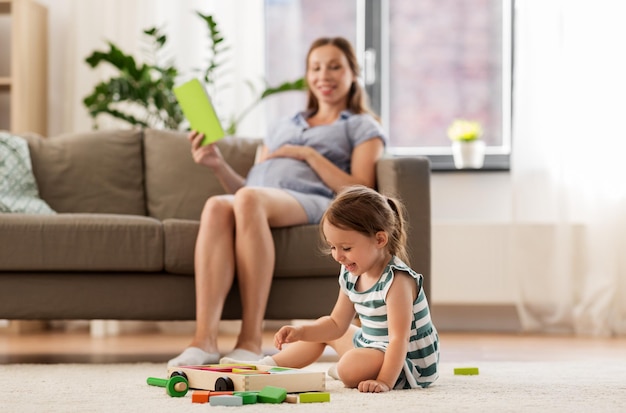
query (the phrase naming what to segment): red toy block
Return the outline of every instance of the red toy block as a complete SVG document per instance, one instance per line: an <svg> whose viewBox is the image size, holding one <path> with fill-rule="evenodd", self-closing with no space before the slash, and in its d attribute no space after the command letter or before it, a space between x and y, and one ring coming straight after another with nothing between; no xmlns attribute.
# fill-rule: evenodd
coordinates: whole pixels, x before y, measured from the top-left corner
<svg viewBox="0 0 626 413"><path fill-rule="evenodd" d="M206 390L197 390L192 393L192 403L208 403L209 401L210 391Z"/></svg>

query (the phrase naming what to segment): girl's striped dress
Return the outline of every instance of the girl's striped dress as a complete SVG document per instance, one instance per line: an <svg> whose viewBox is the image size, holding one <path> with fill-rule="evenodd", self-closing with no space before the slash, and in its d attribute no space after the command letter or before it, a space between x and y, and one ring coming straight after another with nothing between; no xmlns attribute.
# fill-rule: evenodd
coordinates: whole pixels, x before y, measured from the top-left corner
<svg viewBox="0 0 626 413"><path fill-rule="evenodd" d="M438 378L439 348L439 340L436 328L432 325L427 299L422 287L423 276L414 271L398 258L394 256L386 267L377 283L368 290L363 292L356 291L355 287L358 277L353 275L342 266L339 281L342 291L347 294L354 305L362 325L353 338L353 343L357 347L375 348L385 352L389 343L386 298L389 289L394 280L395 272L402 271L413 277L418 287L418 294L413 306L413 317L407 355L402 371L395 384L394 389L404 389L422 387L427 387Z"/></svg>

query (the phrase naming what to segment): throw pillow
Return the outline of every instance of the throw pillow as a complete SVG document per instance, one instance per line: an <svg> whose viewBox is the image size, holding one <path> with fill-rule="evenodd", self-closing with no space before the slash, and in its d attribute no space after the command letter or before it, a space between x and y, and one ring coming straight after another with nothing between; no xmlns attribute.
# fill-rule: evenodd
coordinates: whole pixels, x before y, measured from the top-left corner
<svg viewBox="0 0 626 413"><path fill-rule="evenodd" d="M0 212L54 214L55 212L48 204L39 197L38 188L32 170L32 166L27 142L23 138L4 132L0 132Z"/></svg>

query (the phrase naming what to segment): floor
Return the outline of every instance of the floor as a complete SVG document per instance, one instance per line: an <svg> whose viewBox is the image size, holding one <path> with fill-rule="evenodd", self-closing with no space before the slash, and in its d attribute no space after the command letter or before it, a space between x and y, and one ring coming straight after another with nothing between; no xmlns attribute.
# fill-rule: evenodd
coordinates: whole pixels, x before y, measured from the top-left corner
<svg viewBox="0 0 626 413"><path fill-rule="evenodd" d="M71 331L56 329L17 334L0 328L0 364L19 363L111 363L134 362L164 362L179 353L190 341L190 334L155 332L125 332L117 336L93 337L87 329L75 329ZM551 336L516 334L476 333L440 332L441 361L452 362L475 361L518 361L573 360L592 357L597 359L622 361L626 359L626 338L590 338L566 336ZM219 345L222 352L227 352L232 348L235 338L233 332L225 332L220 337ZM264 348L267 353L275 351L272 347L273 332L268 330L264 336ZM327 361L332 361L336 357L331 350L322 357Z"/></svg>

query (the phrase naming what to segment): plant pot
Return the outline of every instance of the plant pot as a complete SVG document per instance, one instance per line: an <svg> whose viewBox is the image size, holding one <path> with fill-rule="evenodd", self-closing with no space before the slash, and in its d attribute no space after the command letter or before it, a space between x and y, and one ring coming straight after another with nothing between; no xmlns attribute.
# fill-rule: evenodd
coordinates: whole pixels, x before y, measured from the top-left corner
<svg viewBox="0 0 626 413"><path fill-rule="evenodd" d="M481 140L474 140L472 141L454 141L452 144L452 149L455 167L458 169L481 169L484 163L485 147L485 142Z"/></svg>

